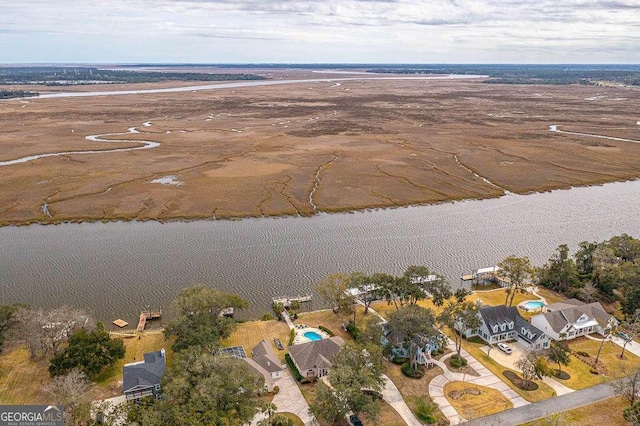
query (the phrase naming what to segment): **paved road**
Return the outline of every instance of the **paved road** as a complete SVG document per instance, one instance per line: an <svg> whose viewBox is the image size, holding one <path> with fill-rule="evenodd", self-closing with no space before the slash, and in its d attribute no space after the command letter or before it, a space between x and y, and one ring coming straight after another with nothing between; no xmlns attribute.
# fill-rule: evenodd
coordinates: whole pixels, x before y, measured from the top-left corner
<svg viewBox="0 0 640 426"><path fill-rule="evenodd" d="M534 403L470 421L465 423L465 425L474 426L505 426L518 425L527 422L547 417L551 415L597 402L607 399L615 395L612 387L607 384L603 384L580 390L568 394L555 397L540 402Z"/></svg>

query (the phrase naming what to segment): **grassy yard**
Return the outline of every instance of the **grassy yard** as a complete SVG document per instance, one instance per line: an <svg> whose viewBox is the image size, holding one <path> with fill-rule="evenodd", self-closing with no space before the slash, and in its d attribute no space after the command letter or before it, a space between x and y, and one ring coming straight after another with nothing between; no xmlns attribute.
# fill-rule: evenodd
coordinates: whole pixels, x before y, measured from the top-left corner
<svg viewBox="0 0 640 426"><path fill-rule="evenodd" d="M289 328L284 321L269 320L271 321L254 321L237 324L235 331L226 339L221 342L221 347L243 346L249 357L251 349L257 345L262 339L266 340L272 344L275 352L277 353L280 359L284 361L284 353L287 351L278 351L273 344L273 338L279 338L286 347L289 340Z"/></svg>
<svg viewBox="0 0 640 426"><path fill-rule="evenodd" d="M463 339L463 348L467 351L487 368L508 385L526 400L531 402L535 402L548 399L556 395L553 389L541 381L535 381L539 388L533 391L525 391L520 389L503 376L503 371L512 371L520 376L522 376L520 372L506 368L487 356L480 348L483 344L473 343Z"/></svg>
<svg viewBox="0 0 640 426"><path fill-rule="evenodd" d="M150 330L140 334L138 338L137 336L122 339L125 346L125 357L110 368L96 377L95 381L101 386L102 390L101 397L118 396L122 391L122 369L125 364L144 360L144 353L156 351L164 348L167 353L167 362L169 366L173 360L171 348L174 339L165 340L164 333L160 330Z"/></svg>
<svg viewBox="0 0 640 426"><path fill-rule="evenodd" d="M513 403L506 398L502 393L494 389L463 382L448 382L444 388L444 394L447 399L460 415L469 420L489 415L513 408ZM449 394L452 392L459 392L464 393L471 389L480 392L479 396L468 393L457 399L452 398Z"/></svg>
<svg viewBox="0 0 640 426"><path fill-rule="evenodd" d="M625 350L625 359L621 361L618 357L622 351L622 348L610 341L604 343L600 356L600 359L606 367L607 371L605 375L606 380L622 377L625 375L625 370L629 371L632 367L640 365L640 358ZM573 340L567 341L571 349L576 352L581 351L588 353L594 361L601 341L589 339L584 337L580 337ZM572 356L572 362L582 363L582 361L576 359L575 362Z"/></svg>
<svg viewBox="0 0 640 426"><path fill-rule="evenodd" d="M428 387L431 380L437 376L443 374L443 370L439 367L435 367L425 370L425 375L419 379L414 379L406 377L401 371L400 366L384 361L385 373L392 381L396 386L400 392L403 398L411 410L415 413L416 405L419 400L431 400L428 394ZM444 419L444 415L436 407L436 419Z"/></svg>
<svg viewBox="0 0 640 426"><path fill-rule="evenodd" d="M34 361L30 359L29 351L21 345L10 350L6 350L0 357L0 404L24 404L45 403L49 400L47 396L42 390L43 386L51 381L48 370L48 362L44 361Z"/></svg>
<svg viewBox="0 0 640 426"><path fill-rule="evenodd" d="M555 425L578 426L592 426L615 425L623 426L632 424L625 421L622 412L629 405L622 397L614 397L609 399L554 415L547 418L534 421L523 424L522 426L550 426Z"/></svg>

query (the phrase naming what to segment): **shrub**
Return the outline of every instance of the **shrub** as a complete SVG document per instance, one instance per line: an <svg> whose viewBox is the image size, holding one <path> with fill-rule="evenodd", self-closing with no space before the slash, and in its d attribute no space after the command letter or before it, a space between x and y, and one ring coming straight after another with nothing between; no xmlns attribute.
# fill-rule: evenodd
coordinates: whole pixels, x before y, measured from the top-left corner
<svg viewBox="0 0 640 426"><path fill-rule="evenodd" d="M394 364L398 365L402 365L408 362L408 358L400 357L394 357L392 361Z"/></svg>
<svg viewBox="0 0 640 426"><path fill-rule="evenodd" d="M275 385L277 386L274 386L272 392L274 395L278 394L280 390L279 386Z"/></svg>
<svg viewBox="0 0 640 426"><path fill-rule="evenodd" d="M353 340L358 340L361 333L361 331L356 325L353 321L350 320L346 327L347 332L355 339Z"/></svg>
<svg viewBox="0 0 640 426"><path fill-rule="evenodd" d="M335 336L335 333L334 333L329 329L321 325L319 325L318 328L323 331L325 332L331 337Z"/></svg>
<svg viewBox="0 0 640 426"><path fill-rule="evenodd" d="M417 366L419 367L415 370L408 361L401 366L401 370L404 375L410 378L413 378L418 379L423 377L424 376L424 372L421 366Z"/></svg>
<svg viewBox="0 0 640 426"><path fill-rule="evenodd" d="M577 351L577 354L581 356L589 358L590 356L587 352L581 351Z"/></svg>
<svg viewBox="0 0 640 426"><path fill-rule="evenodd" d="M450 365L454 368L459 368L467 365L467 360L464 358L455 354L450 359Z"/></svg>
<svg viewBox="0 0 640 426"><path fill-rule="evenodd" d="M287 364L292 371L294 376L296 380L300 382L303 378L293 362L289 354L285 354L285 359Z"/></svg>
<svg viewBox="0 0 640 426"><path fill-rule="evenodd" d="M599 373L599 371L595 368L591 368L590 371L591 374L598 375Z"/></svg>
<svg viewBox="0 0 640 426"><path fill-rule="evenodd" d="M289 346L293 345L296 334L295 329L291 329L290 332Z"/></svg>
<svg viewBox="0 0 640 426"><path fill-rule="evenodd" d="M425 400L417 400L416 406L415 413L419 420L423 422L428 424L432 424L436 423L436 418L434 413L435 411L435 405L433 402Z"/></svg>
<svg viewBox="0 0 640 426"><path fill-rule="evenodd" d="M274 319L273 315L267 312L267 313L264 314L261 319L263 321L269 321Z"/></svg>

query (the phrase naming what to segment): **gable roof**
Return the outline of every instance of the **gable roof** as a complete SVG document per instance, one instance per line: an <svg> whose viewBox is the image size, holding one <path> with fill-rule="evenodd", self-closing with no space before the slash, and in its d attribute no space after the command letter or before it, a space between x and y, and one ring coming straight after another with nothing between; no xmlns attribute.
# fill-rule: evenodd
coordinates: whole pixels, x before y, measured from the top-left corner
<svg viewBox="0 0 640 426"><path fill-rule="evenodd" d="M166 359L164 349L144 354L144 361L127 364L123 366L123 393L137 388L146 388L160 384L160 382L166 370Z"/></svg>
<svg viewBox="0 0 640 426"><path fill-rule="evenodd" d="M252 350L253 358L252 358L254 362L270 373L280 371L282 371L284 368L281 362L277 356L270 343L265 340L261 340Z"/></svg>
<svg viewBox="0 0 640 426"><path fill-rule="evenodd" d="M503 333L506 331L515 331L518 336L531 343L541 337L544 333L539 329L528 322L520 315L516 307L508 307L503 304L498 306L487 306L480 308L479 312L484 322L487 326L490 335L495 335ZM500 325L511 323L512 321L514 325L512 329L501 330ZM493 331L494 324L499 326L497 333Z"/></svg>
<svg viewBox="0 0 640 426"><path fill-rule="evenodd" d="M607 313L599 302L595 302L587 304L576 299L568 299L570 300L549 305L549 308L554 309L550 312L546 312L538 315L543 315L554 331L558 334L568 324L574 324L583 315L587 315L591 320L595 320L603 329L613 317Z"/></svg>
<svg viewBox="0 0 640 426"><path fill-rule="evenodd" d="M250 367L250 372L261 377L265 379L265 383L269 383L272 382L272 378L270 372L266 371L262 366L257 363L251 358L242 358Z"/></svg>
<svg viewBox="0 0 640 426"><path fill-rule="evenodd" d="M340 336L334 336L329 338L310 342L292 346L288 349L290 354L300 370L308 370L318 368L326 368L331 367L331 363L345 341Z"/></svg>

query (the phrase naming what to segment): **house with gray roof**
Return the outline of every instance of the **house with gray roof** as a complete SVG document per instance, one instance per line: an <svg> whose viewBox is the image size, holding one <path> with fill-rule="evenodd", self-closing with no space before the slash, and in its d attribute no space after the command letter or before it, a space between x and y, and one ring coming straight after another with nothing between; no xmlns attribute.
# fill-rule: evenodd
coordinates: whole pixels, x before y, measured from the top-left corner
<svg viewBox="0 0 640 426"><path fill-rule="evenodd" d="M618 325L618 321L612 316L607 313L599 302L596 302L587 304L576 299L569 299L564 301L552 304L546 306L545 312L536 315L531 318L531 323L542 330L554 340L570 340L582 336L594 333L598 333L604 336L604 329L609 327L613 328Z"/></svg>
<svg viewBox="0 0 640 426"><path fill-rule="evenodd" d="M152 396L157 399L160 391L160 383L166 370L166 354L164 349L144 354L144 360L142 361L125 364L123 368L123 393L125 394L127 401L134 401L147 396Z"/></svg>
<svg viewBox="0 0 640 426"><path fill-rule="evenodd" d="M484 306L479 309L479 314L482 320L481 326L477 329L470 329L464 330L463 335L466 338L477 336L489 344L515 340L527 349L545 349L550 347L550 337L545 334L542 330L526 321L519 313L516 307L508 307L504 305L498 306Z"/></svg>
<svg viewBox="0 0 640 426"><path fill-rule="evenodd" d="M291 346L289 349L289 354L294 364L302 376L306 378L320 378L326 376L329 372L334 358L344 344L344 340L338 336L334 336L329 338Z"/></svg>
<svg viewBox="0 0 640 426"><path fill-rule="evenodd" d="M265 381L265 390L270 392L272 391L276 381L282 377L285 366L278 358L271 344L267 340L262 340L252 350L253 358L243 358L250 367L253 372L263 377Z"/></svg>

